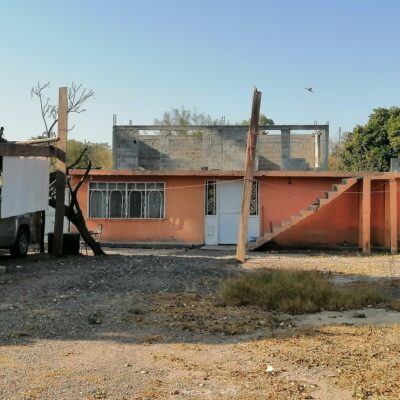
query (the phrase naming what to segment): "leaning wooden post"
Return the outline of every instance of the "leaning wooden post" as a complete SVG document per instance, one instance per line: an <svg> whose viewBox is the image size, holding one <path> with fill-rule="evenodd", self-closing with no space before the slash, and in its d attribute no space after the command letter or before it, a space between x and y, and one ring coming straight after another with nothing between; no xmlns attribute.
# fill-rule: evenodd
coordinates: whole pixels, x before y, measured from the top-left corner
<svg viewBox="0 0 400 400"><path fill-rule="evenodd" d="M66 162L65 158L66 154L67 138L67 125L68 103L68 95L66 86L59 88L58 119L58 138L57 147L64 156L63 159L57 158L56 167L56 203L54 228L53 249L53 255L59 258L62 254L63 240L64 210L65 204L66 171Z"/></svg>
<svg viewBox="0 0 400 400"><path fill-rule="evenodd" d="M261 99L261 92L254 89L251 115L250 124L247 139L246 157L242 201L240 216L237 246L236 259L241 262L245 261L248 238L248 221L250 213L250 209L252 188L255 167L256 149Z"/></svg>

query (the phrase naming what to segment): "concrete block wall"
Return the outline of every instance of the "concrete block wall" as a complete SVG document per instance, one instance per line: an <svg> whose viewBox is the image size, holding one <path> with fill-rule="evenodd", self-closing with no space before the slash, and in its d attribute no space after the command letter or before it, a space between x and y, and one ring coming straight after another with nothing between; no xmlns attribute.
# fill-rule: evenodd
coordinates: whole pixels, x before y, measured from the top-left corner
<svg viewBox="0 0 400 400"><path fill-rule="evenodd" d="M112 148L113 164L113 169L137 169L139 165L138 159L139 153L139 131L134 128L130 129L120 126L114 126L113 129Z"/></svg>
<svg viewBox="0 0 400 400"><path fill-rule="evenodd" d="M240 170L244 167L248 127L244 126L217 126L203 127L192 135L178 135L174 132L163 130L158 131L158 134L143 134L140 126L114 126L113 133L113 165L115 169L132 169L143 168L149 170L174 170L178 169L197 170L204 168L222 170ZM281 134L259 134L257 146L258 164L258 170L303 170L314 169L315 163L315 137L311 134L293 134L287 129L282 129ZM327 157L321 156L320 169L326 169L324 162ZM322 140L321 149L326 141ZM148 131L152 127L146 127Z"/></svg>

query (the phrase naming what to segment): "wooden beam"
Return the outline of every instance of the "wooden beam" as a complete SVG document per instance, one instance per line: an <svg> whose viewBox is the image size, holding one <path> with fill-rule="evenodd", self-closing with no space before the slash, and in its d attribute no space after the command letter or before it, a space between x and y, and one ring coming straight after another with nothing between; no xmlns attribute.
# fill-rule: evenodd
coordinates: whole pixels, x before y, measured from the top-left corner
<svg viewBox="0 0 400 400"><path fill-rule="evenodd" d="M21 156L28 157L52 157L60 159L65 161L65 152L52 146L36 146L28 144L8 143L0 143L0 156L13 156L17 157Z"/></svg>
<svg viewBox="0 0 400 400"><path fill-rule="evenodd" d="M362 200L362 222L361 226L362 232L362 249L364 254L370 254L371 250L371 178L364 177L363 181Z"/></svg>
<svg viewBox="0 0 400 400"><path fill-rule="evenodd" d="M398 225L397 218L398 220L397 209L397 183L395 179L391 179L389 184L390 204L390 246L392 254L397 254L398 248Z"/></svg>
<svg viewBox="0 0 400 400"><path fill-rule="evenodd" d="M49 137L51 138L46 138L34 139L19 141L15 142L18 144L32 144L49 143L53 143L59 141L59 138L57 137Z"/></svg>
<svg viewBox="0 0 400 400"><path fill-rule="evenodd" d="M57 257L62 256L63 238L64 213L65 201L66 175L66 167L65 160L61 160L57 159L56 166L56 203L54 228L53 251L53 255ZM59 140L57 143L57 148L66 154L67 134L68 100L68 92L66 87L61 87L59 90L58 115L58 136Z"/></svg>
<svg viewBox="0 0 400 400"><path fill-rule="evenodd" d="M246 248L248 240L248 223L250 212L250 208L252 188L254 174L256 154L256 149L261 99L261 92L254 89L251 115L250 124L247 139L246 157L244 179L243 192L238 234L236 258L239 262L244 262L246 255Z"/></svg>

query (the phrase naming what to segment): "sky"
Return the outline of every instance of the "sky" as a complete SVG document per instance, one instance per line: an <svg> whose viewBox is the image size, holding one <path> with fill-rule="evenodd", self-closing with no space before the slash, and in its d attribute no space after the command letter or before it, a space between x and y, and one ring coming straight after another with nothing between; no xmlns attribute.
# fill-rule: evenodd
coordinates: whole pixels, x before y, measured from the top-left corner
<svg viewBox="0 0 400 400"><path fill-rule="evenodd" d="M167 110L181 106L218 117L224 116L227 122L234 123L250 117L253 86L262 91L261 112L280 124L309 124L330 122L330 135L335 139L340 126L343 132L352 130L356 124L364 124L375 107L400 106L400 23L400 1L396 0L278 0L274 1L204 0L117 0L109 1L87 0L33 0L0 0L0 125L5 127L5 137L9 140L27 139L43 132L39 103L30 93L37 82L51 82L47 95L56 102L59 87L78 83L95 92L95 97L85 104L86 112L71 116L68 124L76 126L68 135L72 139L111 143L113 114L117 115L117 124L151 124ZM305 87L314 87L314 93L306 92Z"/></svg>

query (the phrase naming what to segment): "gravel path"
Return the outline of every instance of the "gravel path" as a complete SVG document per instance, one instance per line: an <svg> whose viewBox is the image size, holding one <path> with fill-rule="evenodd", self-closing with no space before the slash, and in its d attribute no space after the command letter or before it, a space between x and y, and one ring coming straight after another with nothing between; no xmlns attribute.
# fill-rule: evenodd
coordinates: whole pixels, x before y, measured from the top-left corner
<svg viewBox="0 0 400 400"><path fill-rule="evenodd" d="M222 282L241 268L229 252L208 252L196 250L114 250L106 257L72 257L57 259L36 255L17 261L0 255L0 265L6 266L8 273L0 275L0 399L116 399L318 399L375 398L396 399L400 397L399 355L400 351L399 325L366 327L351 325L339 315L320 319L338 324L331 327L311 327L312 322L305 323L285 315L276 315L251 308L226 307L220 304L216 295ZM323 265L324 270L344 273L344 262L328 256L311 257L257 254L244 265L245 269L279 265L283 268L311 268ZM387 276L377 267L368 267L365 260L375 266L374 259L351 257L352 271L365 276ZM368 380L363 380L362 372L372 371ZM342 350L331 354L336 347Z"/></svg>

